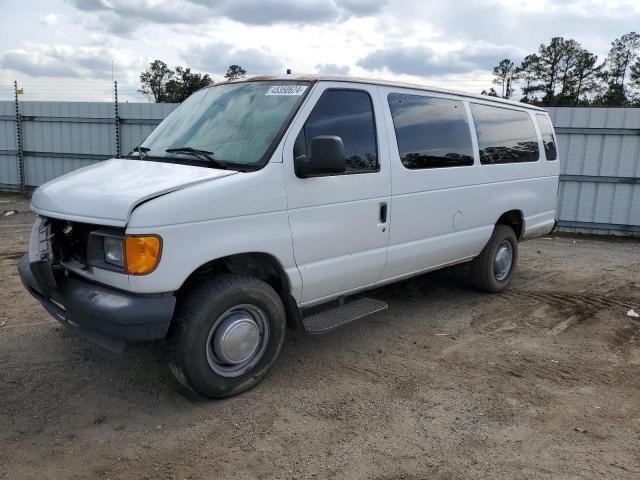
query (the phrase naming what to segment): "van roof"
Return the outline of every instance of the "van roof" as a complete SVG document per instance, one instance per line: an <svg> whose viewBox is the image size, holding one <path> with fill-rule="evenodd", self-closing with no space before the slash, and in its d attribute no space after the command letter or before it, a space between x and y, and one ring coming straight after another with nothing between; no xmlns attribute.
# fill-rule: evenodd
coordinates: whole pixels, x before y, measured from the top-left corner
<svg viewBox="0 0 640 480"><path fill-rule="evenodd" d="M320 75L277 75L275 76L257 76L234 81L235 82L266 81L280 80L287 81L306 81L315 82L322 81L343 82L390 86L402 88L422 90L459 96L515 106L540 111L546 111L545 109L525 103L489 96L423 85L401 82L375 79Z"/></svg>

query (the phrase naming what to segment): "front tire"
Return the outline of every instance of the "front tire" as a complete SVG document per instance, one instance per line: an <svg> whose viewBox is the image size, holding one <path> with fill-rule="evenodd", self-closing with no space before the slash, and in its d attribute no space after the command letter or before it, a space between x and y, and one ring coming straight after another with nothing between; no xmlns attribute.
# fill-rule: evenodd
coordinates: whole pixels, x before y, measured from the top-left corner
<svg viewBox="0 0 640 480"><path fill-rule="evenodd" d="M518 241L515 232L511 227L499 224L495 226L493 233L489 241L482 251L479 256L474 259L471 264L471 270L472 282L477 289L490 293L498 293L503 291L508 287L517 264L518 254Z"/></svg>
<svg viewBox="0 0 640 480"><path fill-rule="evenodd" d="M286 331L286 316L284 307L278 293L266 282L250 276L229 274L217 276L199 285L179 303L169 337L169 364L178 381L186 387L204 396L212 398L223 398L238 394L251 388L261 381L270 371L283 345Z"/></svg>

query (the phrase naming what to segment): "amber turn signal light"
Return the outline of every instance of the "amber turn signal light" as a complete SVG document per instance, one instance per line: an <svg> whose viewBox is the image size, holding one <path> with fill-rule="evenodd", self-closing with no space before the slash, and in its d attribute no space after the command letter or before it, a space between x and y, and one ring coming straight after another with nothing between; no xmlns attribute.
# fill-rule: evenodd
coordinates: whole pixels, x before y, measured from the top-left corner
<svg viewBox="0 0 640 480"><path fill-rule="evenodd" d="M152 272L156 267L160 258L162 245L160 237L156 236L125 236L125 266L127 273L135 275L144 275Z"/></svg>

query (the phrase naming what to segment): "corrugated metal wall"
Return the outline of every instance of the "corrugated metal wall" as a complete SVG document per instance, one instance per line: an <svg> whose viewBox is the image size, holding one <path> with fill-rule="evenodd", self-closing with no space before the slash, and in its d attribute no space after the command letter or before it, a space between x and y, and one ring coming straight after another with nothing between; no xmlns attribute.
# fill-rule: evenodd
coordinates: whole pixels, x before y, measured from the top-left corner
<svg viewBox="0 0 640 480"><path fill-rule="evenodd" d="M22 118L22 144L24 161L25 183L29 186L36 186L60 175L115 155L115 125L113 121L114 105L106 103L59 102L24 102L19 105Z"/></svg>
<svg viewBox="0 0 640 480"><path fill-rule="evenodd" d="M561 159L561 183L558 204L558 217L563 230L590 233L640 234L640 108L550 108L549 111L557 133Z"/></svg>
<svg viewBox="0 0 640 480"><path fill-rule="evenodd" d="M36 187L51 179L81 167L116 156L119 150L124 155L140 143L177 105L173 104L137 104L119 103L117 119L114 103L101 102L20 102L20 125L22 136L22 153L24 169L24 187L29 188ZM19 146L16 140L16 115L14 102L4 101L0 103L0 190L20 190L20 173L18 157Z"/></svg>
<svg viewBox="0 0 640 480"><path fill-rule="evenodd" d="M142 142L142 140L148 136L158 123L168 115L178 104L159 104L127 103L119 105L119 116L121 120L120 128L121 146L121 150L122 154L126 154Z"/></svg>
<svg viewBox="0 0 640 480"><path fill-rule="evenodd" d="M0 102L0 189L11 189L15 186L19 185L19 176L16 135L15 122L15 105L11 102Z"/></svg>
<svg viewBox="0 0 640 480"><path fill-rule="evenodd" d="M591 233L640 234L640 109L624 108L562 108L549 108L557 133L561 159L561 183L558 202L558 216L563 230ZM115 156L119 150L123 155L127 153L147 136L159 122L175 108L176 104L119 103L117 122L115 104L103 102L20 102L24 174L24 183L27 188L34 187L74 169ZM16 190L20 188L20 172L16 136L15 103L0 101L0 190Z"/></svg>

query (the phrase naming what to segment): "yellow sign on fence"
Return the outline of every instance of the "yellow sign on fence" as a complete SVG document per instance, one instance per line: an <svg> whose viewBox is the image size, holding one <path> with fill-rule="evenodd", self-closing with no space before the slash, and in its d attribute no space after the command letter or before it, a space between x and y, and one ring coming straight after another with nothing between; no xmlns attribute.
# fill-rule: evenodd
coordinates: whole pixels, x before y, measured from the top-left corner
<svg viewBox="0 0 640 480"><path fill-rule="evenodd" d="M15 90L16 95L24 94L24 89L22 88L16 88L16 92Z"/></svg>

